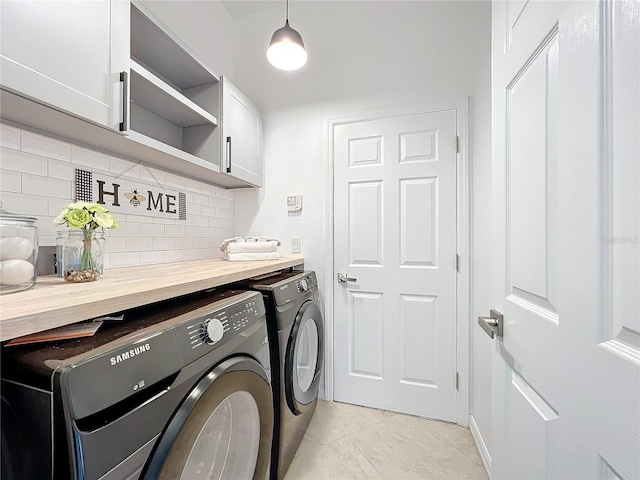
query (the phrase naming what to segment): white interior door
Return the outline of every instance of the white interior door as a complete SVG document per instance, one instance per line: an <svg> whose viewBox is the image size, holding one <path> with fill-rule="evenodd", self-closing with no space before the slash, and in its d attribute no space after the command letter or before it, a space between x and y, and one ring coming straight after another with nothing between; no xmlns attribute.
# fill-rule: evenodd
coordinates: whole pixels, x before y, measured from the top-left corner
<svg viewBox="0 0 640 480"><path fill-rule="evenodd" d="M445 110L436 112L334 125L334 264L336 272L344 272L356 280L334 284L334 398L340 401L452 421L456 420L455 374L456 362L456 110Z"/></svg>
<svg viewBox="0 0 640 480"><path fill-rule="evenodd" d="M496 339L493 366L493 425L492 478L509 479L577 478L640 479L640 263L639 259L640 119L640 2L623 0L614 2L581 1L571 2L514 1L493 3L493 102L493 180L496 248L494 261L493 288L495 305L504 315L504 337Z"/></svg>

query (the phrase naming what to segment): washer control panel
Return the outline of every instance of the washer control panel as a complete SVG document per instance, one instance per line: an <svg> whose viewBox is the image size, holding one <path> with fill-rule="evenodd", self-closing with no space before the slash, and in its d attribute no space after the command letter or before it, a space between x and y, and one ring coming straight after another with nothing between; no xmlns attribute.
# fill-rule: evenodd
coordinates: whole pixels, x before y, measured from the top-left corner
<svg viewBox="0 0 640 480"><path fill-rule="evenodd" d="M272 291L276 305L283 305L297 300L304 296L309 295L312 291L317 290L317 279L314 271L302 272L292 277L282 280L270 285L258 286L259 289Z"/></svg>
<svg viewBox="0 0 640 480"><path fill-rule="evenodd" d="M305 292L312 288L316 286L316 281L315 276L308 275L300 279L295 281L297 292Z"/></svg>
<svg viewBox="0 0 640 480"><path fill-rule="evenodd" d="M239 295L238 301L230 304L223 308L218 308L196 318L178 327L176 332L181 351L186 361L191 361L207 353L213 348L223 344L244 330L250 327L265 315L264 303L261 295L256 292Z"/></svg>

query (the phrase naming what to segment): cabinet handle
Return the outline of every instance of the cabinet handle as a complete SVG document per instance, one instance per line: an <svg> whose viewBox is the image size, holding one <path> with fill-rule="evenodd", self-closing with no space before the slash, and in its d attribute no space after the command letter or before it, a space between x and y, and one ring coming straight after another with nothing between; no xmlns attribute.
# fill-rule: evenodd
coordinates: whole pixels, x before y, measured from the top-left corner
<svg viewBox="0 0 640 480"><path fill-rule="evenodd" d="M227 170L226 168L227 173L231 173L231 165L232 161L231 150L231 138L229 135L226 140L227 146L227 159L228 157Z"/></svg>
<svg viewBox="0 0 640 480"><path fill-rule="evenodd" d="M123 84L123 107L122 112L123 114L122 121L119 126L119 131L128 131L127 119L127 115L129 102L128 87L128 72L124 71L120 73L120 80Z"/></svg>

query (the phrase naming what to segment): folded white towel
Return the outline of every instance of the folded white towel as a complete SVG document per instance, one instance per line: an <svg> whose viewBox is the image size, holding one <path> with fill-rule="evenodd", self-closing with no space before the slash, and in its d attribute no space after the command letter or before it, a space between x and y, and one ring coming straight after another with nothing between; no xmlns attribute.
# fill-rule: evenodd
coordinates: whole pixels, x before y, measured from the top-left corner
<svg viewBox="0 0 640 480"><path fill-rule="evenodd" d="M229 243L226 248L226 253L244 253L267 252L272 252L276 251L279 243L277 240L272 240L265 242L257 242L235 243Z"/></svg>
<svg viewBox="0 0 640 480"><path fill-rule="evenodd" d="M274 260L280 257L277 251L272 251L270 252L255 252L233 253L226 253L225 256L228 261L246 261L269 260Z"/></svg>
<svg viewBox="0 0 640 480"><path fill-rule="evenodd" d="M240 261L269 260L278 259L279 255L276 248L282 244L276 239L267 239L267 241L236 242L236 238L231 238L224 241L220 246L221 251L225 252L225 258L230 261Z"/></svg>

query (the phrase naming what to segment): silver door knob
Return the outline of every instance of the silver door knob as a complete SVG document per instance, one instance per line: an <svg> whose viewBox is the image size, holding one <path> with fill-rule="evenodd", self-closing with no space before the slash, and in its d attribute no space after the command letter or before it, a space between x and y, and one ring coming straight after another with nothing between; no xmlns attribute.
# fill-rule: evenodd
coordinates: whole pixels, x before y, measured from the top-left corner
<svg viewBox="0 0 640 480"><path fill-rule="evenodd" d="M355 278L348 277L348 274L343 272L339 272L338 274L337 272L337 279L339 283L356 282L357 282L357 279Z"/></svg>

